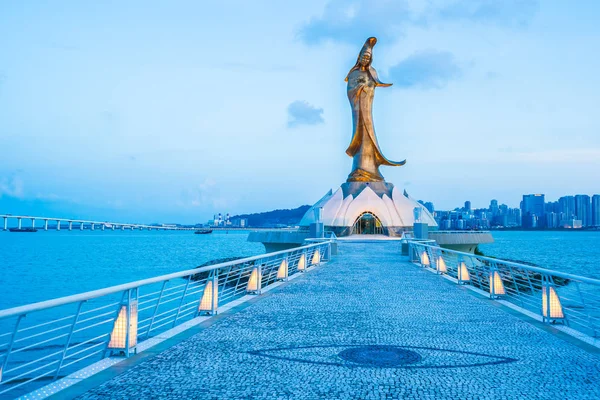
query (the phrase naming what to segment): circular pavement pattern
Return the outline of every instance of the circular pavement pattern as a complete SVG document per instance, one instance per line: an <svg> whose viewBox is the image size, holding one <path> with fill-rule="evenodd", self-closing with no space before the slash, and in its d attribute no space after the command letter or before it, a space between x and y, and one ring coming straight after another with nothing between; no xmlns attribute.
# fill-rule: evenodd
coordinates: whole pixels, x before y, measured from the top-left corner
<svg viewBox="0 0 600 400"><path fill-rule="evenodd" d="M415 352L400 347L392 346L373 345L369 346L353 347L344 350L337 354L343 360L372 367L396 367L404 365L411 364L421 361L421 355Z"/></svg>

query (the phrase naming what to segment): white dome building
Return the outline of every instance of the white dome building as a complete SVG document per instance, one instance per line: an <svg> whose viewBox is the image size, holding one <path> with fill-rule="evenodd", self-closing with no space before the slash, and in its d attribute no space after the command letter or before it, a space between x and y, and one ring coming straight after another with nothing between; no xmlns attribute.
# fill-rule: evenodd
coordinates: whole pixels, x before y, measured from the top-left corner
<svg viewBox="0 0 600 400"><path fill-rule="evenodd" d="M338 236L348 236L354 234L381 234L389 236L398 236L407 230L412 230L416 215L420 214L420 222L425 223L432 227L437 227L435 220L429 211L405 192L401 193L393 184L385 182L346 182L334 192L331 190L306 212L300 223L300 227L309 227L312 223L323 222L326 231L332 231ZM316 221L316 209L322 208L320 221Z"/></svg>

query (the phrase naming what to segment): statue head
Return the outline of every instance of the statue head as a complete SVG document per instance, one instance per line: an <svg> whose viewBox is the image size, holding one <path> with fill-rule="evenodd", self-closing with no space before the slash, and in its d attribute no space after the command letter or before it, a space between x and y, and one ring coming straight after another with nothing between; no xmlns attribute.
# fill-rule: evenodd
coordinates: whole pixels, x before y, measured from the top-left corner
<svg viewBox="0 0 600 400"><path fill-rule="evenodd" d="M369 37L365 42L358 56L356 65L364 68L368 68L371 64L372 60L372 53L374 45L377 43L377 39L374 37Z"/></svg>
<svg viewBox="0 0 600 400"><path fill-rule="evenodd" d="M371 66L373 57L373 48L377 41L376 37L369 37L365 42L358 56L356 64L351 69L347 75L344 81L348 81L348 76L354 71L358 70L367 71L376 82L378 86L391 86L391 84L385 84L380 81L374 68Z"/></svg>

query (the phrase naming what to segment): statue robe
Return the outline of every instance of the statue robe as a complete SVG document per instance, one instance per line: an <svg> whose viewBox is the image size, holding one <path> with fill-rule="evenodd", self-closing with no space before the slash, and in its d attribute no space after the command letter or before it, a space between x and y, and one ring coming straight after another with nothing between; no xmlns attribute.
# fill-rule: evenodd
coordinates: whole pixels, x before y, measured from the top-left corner
<svg viewBox="0 0 600 400"><path fill-rule="evenodd" d="M362 70L357 66L349 72L347 79L348 83L347 94L352 108L353 124L353 135L346 153L353 158L353 168L347 181L383 181L384 179L379 170L379 165L396 166L404 165L406 161L396 162L387 159L382 153L377 141L373 123L372 110L375 88L379 86L392 86L379 81L376 71L372 67Z"/></svg>

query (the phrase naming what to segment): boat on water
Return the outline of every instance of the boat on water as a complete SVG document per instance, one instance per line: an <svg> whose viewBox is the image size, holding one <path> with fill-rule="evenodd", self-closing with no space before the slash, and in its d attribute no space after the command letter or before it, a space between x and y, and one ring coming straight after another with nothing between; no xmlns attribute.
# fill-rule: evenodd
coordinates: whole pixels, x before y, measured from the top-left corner
<svg viewBox="0 0 600 400"><path fill-rule="evenodd" d="M37 228L27 227L25 228L9 228L9 231L12 232L37 232Z"/></svg>
<svg viewBox="0 0 600 400"><path fill-rule="evenodd" d="M213 230L211 229L198 229L193 233L196 234L209 234L213 232Z"/></svg>

